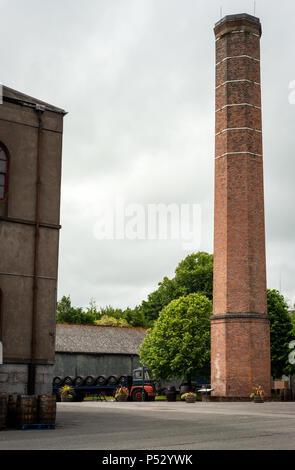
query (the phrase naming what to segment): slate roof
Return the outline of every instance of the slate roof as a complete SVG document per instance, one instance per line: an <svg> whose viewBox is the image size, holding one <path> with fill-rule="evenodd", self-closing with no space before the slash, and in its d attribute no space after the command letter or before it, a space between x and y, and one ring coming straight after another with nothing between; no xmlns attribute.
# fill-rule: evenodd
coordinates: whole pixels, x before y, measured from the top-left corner
<svg viewBox="0 0 295 470"><path fill-rule="evenodd" d="M39 105L45 107L45 111L46 110L57 113L64 114L68 113L62 109L32 97L21 92L15 90L3 85L2 88L3 101L15 103L21 105L34 106Z"/></svg>
<svg viewBox="0 0 295 470"><path fill-rule="evenodd" d="M90 325L56 324L56 352L81 353L134 354L138 354L139 347L143 340L147 330L142 328L115 327Z"/></svg>

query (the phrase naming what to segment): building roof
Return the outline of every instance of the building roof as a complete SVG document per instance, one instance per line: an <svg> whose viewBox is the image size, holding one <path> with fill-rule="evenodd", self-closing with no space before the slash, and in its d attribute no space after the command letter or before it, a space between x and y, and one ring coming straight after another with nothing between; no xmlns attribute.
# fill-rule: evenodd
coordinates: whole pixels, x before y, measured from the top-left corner
<svg viewBox="0 0 295 470"><path fill-rule="evenodd" d="M139 348L146 334L147 329L141 328L115 327L104 326L88 325L60 324L56 324L56 352L100 354L104 353L109 354L138 354Z"/></svg>
<svg viewBox="0 0 295 470"><path fill-rule="evenodd" d="M45 110L57 113L64 114L68 113L62 109L42 101L34 98L21 92L15 90L3 85L2 88L2 93L3 101L11 102L17 104L24 106L34 107L34 108L38 105L45 108Z"/></svg>

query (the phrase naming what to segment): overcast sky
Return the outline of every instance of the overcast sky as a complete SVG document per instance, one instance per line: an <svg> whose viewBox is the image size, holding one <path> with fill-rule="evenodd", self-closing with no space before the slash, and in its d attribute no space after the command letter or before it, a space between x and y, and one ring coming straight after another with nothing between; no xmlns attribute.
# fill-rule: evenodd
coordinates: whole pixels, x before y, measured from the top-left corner
<svg viewBox="0 0 295 470"><path fill-rule="evenodd" d="M64 121L62 195L58 298L69 293L74 305L86 306L92 296L100 307L108 304L124 307L139 304L165 275L172 276L177 263L188 254L180 240L97 240L94 235L94 225L101 215L100 210L117 199L146 206L152 203L199 204L202 212L201 227L201 243L195 248L213 252L214 113L215 45L213 30L214 23L220 19L220 5L223 15L246 12L253 14L253 0L223 0L46 0L1 0L1 83L63 108L69 112ZM295 79L294 40L295 18L295 1L256 0L256 15L261 19L263 32L261 46L266 237L268 287L280 289L289 300L295 303L295 222L294 215L295 193L294 185L295 167L295 104L289 104L289 83Z"/></svg>

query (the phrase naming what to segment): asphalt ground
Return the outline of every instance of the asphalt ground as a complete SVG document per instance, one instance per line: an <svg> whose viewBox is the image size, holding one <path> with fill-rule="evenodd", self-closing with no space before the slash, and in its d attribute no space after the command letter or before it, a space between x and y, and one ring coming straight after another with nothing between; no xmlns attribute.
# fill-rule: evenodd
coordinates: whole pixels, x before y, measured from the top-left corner
<svg viewBox="0 0 295 470"><path fill-rule="evenodd" d="M151 450L155 451L159 449L176 450L284 450L295 449L295 402L237 403L213 403L197 402L193 404L182 402L128 402L124 403L114 402L83 402L79 403L57 403L57 418L55 430L5 430L0 432L0 450Z"/></svg>

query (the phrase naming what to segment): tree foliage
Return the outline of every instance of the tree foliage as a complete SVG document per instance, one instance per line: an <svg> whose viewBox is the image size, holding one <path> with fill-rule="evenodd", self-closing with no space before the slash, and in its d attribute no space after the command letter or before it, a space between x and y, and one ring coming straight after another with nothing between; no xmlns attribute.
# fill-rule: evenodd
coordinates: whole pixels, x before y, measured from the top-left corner
<svg viewBox="0 0 295 470"><path fill-rule="evenodd" d="M57 322L61 322L77 324L91 324L93 325L95 321L95 317L93 313L89 311L85 311L80 307L72 307L71 302L70 296L63 296L57 304L56 319Z"/></svg>
<svg viewBox="0 0 295 470"><path fill-rule="evenodd" d="M289 347L289 342L294 339L292 334L293 326L290 316L288 312L288 307L283 296L276 290L267 290L267 297L268 311L271 320L270 329L271 353L271 372L273 376L280 377L284 374L288 374L291 373L293 368L287 359L290 352Z"/></svg>
<svg viewBox="0 0 295 470"><path fill-rule="evenodd" d="M127 321L125 319L121 318L109 317L111 316L103 315L100 320L95 320L95 324L97 325L104 326L118 326L123 327L121 326L127 327L129 326Z"/></svg>
<svg viewBox="0 0 295 470"><path fill-rule="evenodd" d="M140 358L143 363L149 366L156 378L166 379L177 376L184 378L190 381L192 374L197 373L209 368L210 360L210 316L212 312L212 302L205 296L196 293L192 293L172 301L161 311L153 329L149 329L145 338L140 347Z"/></svg>
<svg viewBox="0 0 295 470"><path fill-rule="evenodd" d="M146 325L146 321L143 313L139 306L137 306L133 309L127 308L127 309L123 311L123 318L127 321L128 325L132 326L133 327L145 327Z"/></svg>
<svg viewBox="0 0 295 470"><path fill-rule="evenodd" d="M127 326L142 327L146 326L145 318L139 307L132 309L128 308L124 310L110 306L103 307L99 309L93 299L90 300L89 305L85 311L80 307L72 307L70 296L63 296L57 304L56 321L75 324L86 324L95 325L93 324L108 326Z"/></svg>
<svg viewBox="0 0 295 470"><path fill-rule="evenodd" d="M159 286L157 290L148 295L147 301L143 301L140 307L148 325L152 326L153 321L157 319L161 310L173 300L191 293L199 293L205 295L211 300L213 296L213 255L205 252L198 252L189 255L179 263L175 271L175 276L171 279L164 277L163 281L158 284Z"/></svg>
<svg viewBox="0 0 295 470"><path fill-rule="evenodd" d="M213 255L205 252L198 252L187 256L185 259L180 262L175 271L175 281L179 290L183 290L185 294L193 293L197 292L208 297L211 301L213 296Z"/></svg>

